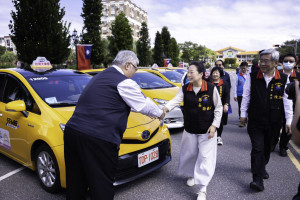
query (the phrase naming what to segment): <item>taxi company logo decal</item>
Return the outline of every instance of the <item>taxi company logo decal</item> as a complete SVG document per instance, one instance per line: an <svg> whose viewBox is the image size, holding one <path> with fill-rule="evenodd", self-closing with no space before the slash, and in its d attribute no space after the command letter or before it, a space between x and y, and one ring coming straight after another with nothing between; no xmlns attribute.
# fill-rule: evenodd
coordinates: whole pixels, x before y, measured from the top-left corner
<svg viewBox="0 0 300 200"><path fill-rule="evenodd" d="M1 146L9 150L11 150L11 146L10 141L9 132L7 130L0 128L0 146Z"/></svg>
<svg viewBox="0 0 300 200"><path fill-rule="evenodd" d="M14 129L18 129L19 128L18 121L10 119L11 118L7 118L7 121L6 126L7 126Z"/></svg>

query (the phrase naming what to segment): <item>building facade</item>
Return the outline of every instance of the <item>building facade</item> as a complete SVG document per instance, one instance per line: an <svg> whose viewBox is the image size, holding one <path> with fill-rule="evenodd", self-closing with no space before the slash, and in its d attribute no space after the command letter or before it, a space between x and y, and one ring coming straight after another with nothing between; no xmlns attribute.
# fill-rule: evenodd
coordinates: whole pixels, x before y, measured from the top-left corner
<svg viewBox="0 0 300 200"><path fill-rule="evenodd" d="M123 12L129 21L129 23L132 29L132 34L134 41L138 40L140 36L139 37L139 32L141 29L141 25L142 21L147 23L147 12L137 6L129 0L102 0L103 8L103 12L102 10L103 15L101 19L102 23L101 27L102 31L102 38L106 38L111 35L111 30L110 30L112 22L115 20L115 16L116 16L122 12Z"/></svg>
<svg viewBox="0 0 300 200"><path fill-rule="evenodd" d="M0 46L4 46L8 51L11 51L16 54L17 52L16 53L16 48L13 42L12 41L10 36L3 36L5 37L0 37Z"/></svg>
<svg viewBox="0 0 300 200"><path fill-rule="evenodd" d="M245 61L249 63L250 64L252 64L252 62L255 58L255 56L259 54L259 51L247 51L233 47L229 46L229 47L224 48L216 51L217 60L222 59L220 60L225 60L225 58L237 58L237 62L240 62L238 63Z"/></svg>

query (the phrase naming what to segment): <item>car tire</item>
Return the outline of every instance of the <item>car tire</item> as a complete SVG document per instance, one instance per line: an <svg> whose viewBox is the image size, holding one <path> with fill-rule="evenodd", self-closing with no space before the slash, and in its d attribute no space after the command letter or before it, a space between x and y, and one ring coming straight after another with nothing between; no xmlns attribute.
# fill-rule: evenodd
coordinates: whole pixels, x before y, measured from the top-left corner
<svg viewBox="0 0 300 200"><path fill-rule="evenodd" d="M43 189L50 193L56 193L60 191L61 190L60 177L59 169L56 158L53 152L49 146L45 144L39 146L36 152L35 157L36 169L37 175L41 184Z"/></svg>

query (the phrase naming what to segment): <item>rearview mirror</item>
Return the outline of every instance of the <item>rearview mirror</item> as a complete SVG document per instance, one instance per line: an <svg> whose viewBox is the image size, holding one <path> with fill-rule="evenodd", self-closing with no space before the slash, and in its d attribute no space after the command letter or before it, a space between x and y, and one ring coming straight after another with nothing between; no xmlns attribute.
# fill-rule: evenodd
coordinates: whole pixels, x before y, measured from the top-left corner
<svg viewBox="0 0 300 200"><path fill-rule="evenodd" d="M7 103L5 107L6 111L13 112L19 112L26 111L26 106L24 101L20 100L15 100L17 101L14 101Z"/></svg>

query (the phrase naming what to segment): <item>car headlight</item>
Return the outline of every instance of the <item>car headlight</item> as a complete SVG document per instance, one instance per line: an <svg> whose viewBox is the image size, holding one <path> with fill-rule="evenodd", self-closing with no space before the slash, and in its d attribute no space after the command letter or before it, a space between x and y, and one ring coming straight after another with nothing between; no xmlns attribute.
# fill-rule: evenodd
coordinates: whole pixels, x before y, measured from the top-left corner
<svg viewBox="0 0 300 200"><path fill-rule="evenodd" d="M63 123L59 124L60 127L63 132L64 132L65 128L65 124L61 124Z"/></svg>
<svg viewBox="0 0 300 200"><path fill-rule="evenodd" d="M158 104L163 105L167 104L169 101L167 100L160 99L154 98L152 99L158 103Z"/></svg>

